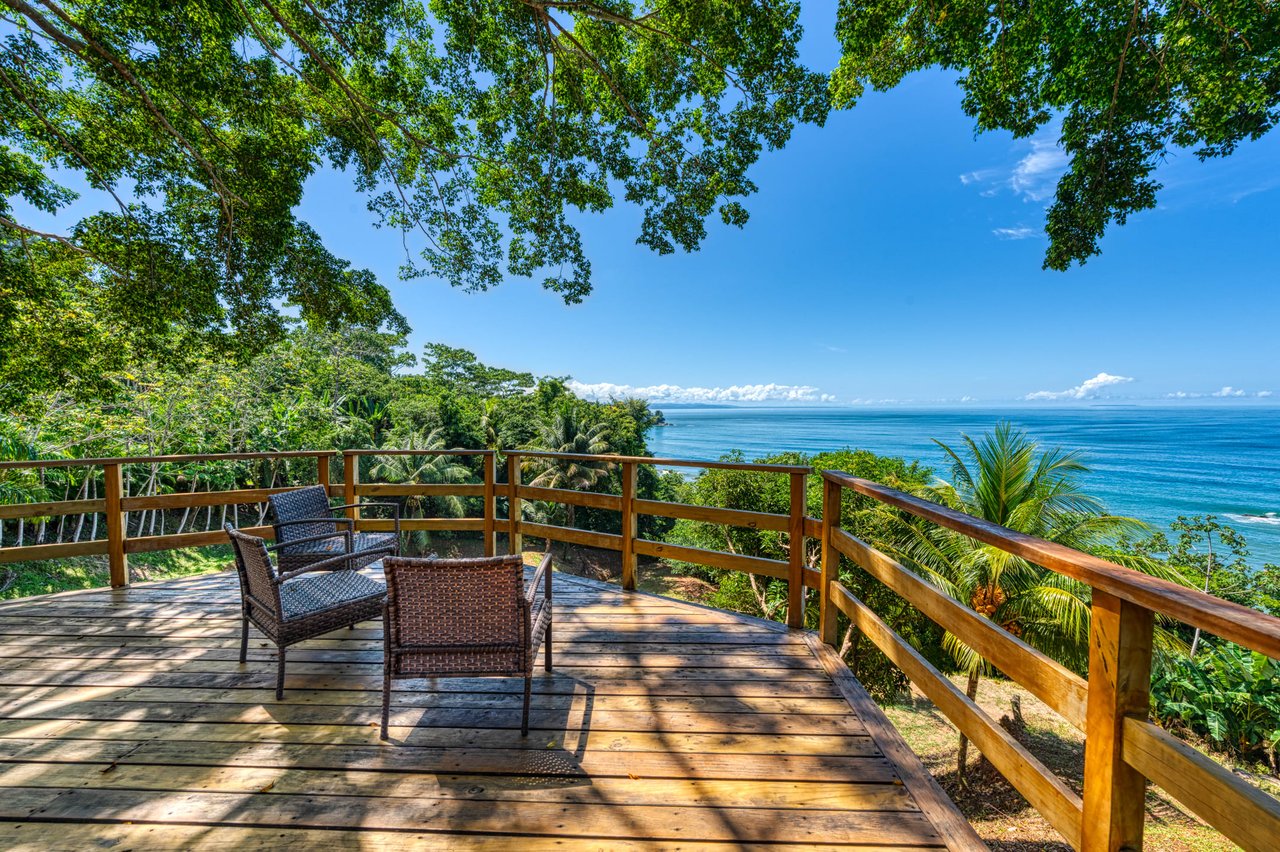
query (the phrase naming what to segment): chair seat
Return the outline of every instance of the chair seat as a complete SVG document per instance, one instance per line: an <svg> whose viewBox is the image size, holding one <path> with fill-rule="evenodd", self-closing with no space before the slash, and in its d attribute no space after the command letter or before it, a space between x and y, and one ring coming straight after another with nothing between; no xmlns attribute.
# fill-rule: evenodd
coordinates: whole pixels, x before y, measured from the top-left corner
<svg viewBox="0 0 1280 852"><path fill-rule="evenodd" d="M286 542L280 550L286 555L293 556L308 554L320 556L337 555L344 552L345 544L342 538L334 537L321 540L292 544ZM365 553L382 550L393 552L397 545L396 535L391 532L362 532L354 534L352 544L354 553Z"/></svg>
<svg viewBox="0 0 1280 852"><path fill-rule="evenodd" d="M280 586L280 597L283 613L286 620L304 617L360 601L384 596L386 590L382 584L351 570L339 570L329 572L306 575L289 580Z"/></svg>
<svg viewBox="0 0 1280 852"><path fill-rule="evenodd" d="M519 645L496 645L492 646L470 645L447 651L429 652L400 652L393 655L391 663L391 674L395 677L422 677L475 675L518 676L525 674L528 667L529 656L525 648Z"/></svg>

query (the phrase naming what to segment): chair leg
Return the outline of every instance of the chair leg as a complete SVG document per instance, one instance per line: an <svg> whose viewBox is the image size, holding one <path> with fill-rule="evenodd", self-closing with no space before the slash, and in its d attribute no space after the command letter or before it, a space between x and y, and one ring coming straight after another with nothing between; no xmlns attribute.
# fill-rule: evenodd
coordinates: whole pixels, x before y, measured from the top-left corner
<svg viewBox="0 0 1280 852"><path fill-rule="evenodd" d="M384 671L382 701L381 730L381 740L388 740L389 706L391 681L389 668L384 665Z"/></svg>
<svg viewBox="0 0 1280 852"><path fill-rule="evenodd" d="M552 660L553 624L549 621L546 627L544 639L545 644L544 655L544 669L547 673L552 671Z"/></svg>
<svg viewBox="0 0 1280 852"><path fill-rule="evenodd" d="M529 729L529 714L530 708L532 679L531 675L526 675L524 679L524 692L523 703L522 726L521 732L523 736L527 736Z"/></svg>
<svg viewBox="0 0 1280 852"><path fill-rule="evenodd" d="M246 614L242 619L242 632L240 652L239 662L243 664L247 659L247 650L249 626L249 620Z"/></svg>
<svg viewBox="0 0 1280 852"><path fill-rule="evenodd" d="M286 648L283 646L278 646L278 663L276 697L277 701L282 700L284 691L284 682L286 659Z"/></svg>

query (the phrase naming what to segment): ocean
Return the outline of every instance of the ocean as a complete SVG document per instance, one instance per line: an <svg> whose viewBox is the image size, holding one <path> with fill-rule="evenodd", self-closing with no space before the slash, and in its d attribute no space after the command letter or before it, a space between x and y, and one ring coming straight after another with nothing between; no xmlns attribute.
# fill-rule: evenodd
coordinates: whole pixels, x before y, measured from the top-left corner
<svg viewBox="0 0 1280 852"><path fill-rule="evenodd" d="M1027 430L1041 445L1082 451L1091 471L1083 480L1085 490L1102 500L1112 513L1135 517L1162 531L1180 515L1215 515L1248 538L1251 565L1280 562L1280 406L1229 406L1209 407L1092 405L1069 408L943 409L664 408L668 425L651 430L648 446L659 457L713 460L732 450L741 450L748 461L787 450L812 453L848 447L919 460L945 477L946 459L933 438L957 447L962 432L976 437L1004 419Z"/></svg>

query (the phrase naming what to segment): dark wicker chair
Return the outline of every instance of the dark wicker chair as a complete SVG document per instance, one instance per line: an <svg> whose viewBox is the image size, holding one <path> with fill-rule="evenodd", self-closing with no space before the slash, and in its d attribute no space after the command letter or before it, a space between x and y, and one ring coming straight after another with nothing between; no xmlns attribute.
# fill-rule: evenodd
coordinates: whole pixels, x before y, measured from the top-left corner
<svg viewBox="0 0 1280 852"><path fill-rule="evenodd" d="M228 524L224 528L233 546L242 594L242 636L239 662L246 663L249 622L258 627L278 648L276 699L282 700L287 646L382 615L386 592L382 584L345 567L353 557L348 541L338 555L292 571L280 572L271 564L270 551L279 549L280 545L267 546L263 539L243 533ZM350 539L349 531L331 532L314 537Z"/></svg>
<svg viewBox="0 0 1280 852"><path fill-rule="evenodd" d="M294 571L330 559L343 552L344 542L334 534L344 525L351 536L345 542L346 549L355 556L347 567L357 570L386 556L399 554L400 526L400 513L398 504L387 502L369 502L330 507L327 488L319 485L272 494L268 498L274 517L275 538L278 544L277 557L281 571ZM393 532L356 532L353 519L335 517L335 511L356 507L389 507L393 509Z"/></svg>
<svg viewBox="0 0 1280 852"><path fill-rule="evenodd" d="M484 676L524 677L522 736L528 733L532 676L539 645L545 643L544 669L552 670L552 582L551 555L545 557L529 585L525 586L523 561L520 555L481 558L452 559L389 557L382 562L388 590L384 614L384 674L381 737L387 739L391 681L395 679Z"/></svg>

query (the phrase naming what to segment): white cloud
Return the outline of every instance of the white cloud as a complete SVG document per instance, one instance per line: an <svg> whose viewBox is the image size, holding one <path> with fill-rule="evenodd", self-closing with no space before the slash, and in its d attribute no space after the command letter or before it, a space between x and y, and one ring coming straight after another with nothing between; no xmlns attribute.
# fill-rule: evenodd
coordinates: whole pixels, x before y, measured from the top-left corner
<svg viewBox="0 0 1280 852"><path fill-rule="evenodd" d="M1235 388L1231 386L1224 386L1220 390L1210 393L1178 391L1164 395L1169 399L1196 399L1208 397L1221 398L1240 398L1250 396L1257 398L1269 398L1273 396L1273 391L1263 390L1251 394L1242 389Z"/></svg>
<svg viewBox="0 0 1280 852"><path fill-rule="evenodd" d="M1005 240L1021 240L1031 238L1037 235L1037 231L1032 228L1024 226L1018 226L1010 228L995 228L992 232L997 238Z"/></svg>
<svg viewBox="0 0 1280 852"><path fill-rule="evenodd" d="M1025 395L1025 400L1058 400L1069 399L1080 400L1094 397L1101 389L1111 386L1133 382L1133 377L1127 377L1100 372L1098 375L1083 382L1079 385L1063 391L1038 391Z"/></svg>
<svg viewBox="0 0 1280 852"><path fill-rule="evenodd" d="M812 386L783 385L774 383L738 385L726 387L687 387L671 384L636 386L603 382L589 384L571 380L567 386L576 394L587 399L598 400L633 397L639 397L655 402L703 403L764 402L828 402L836 400L834 396L820 393L820 389Z"/></svg>
<svg viewBox="0 0 1280 852"><path fill-rule="evenodd" d="M1014 192L1034 201L1042 201L1053 195L1059 177L1069 164L1069 157L1061 150L1056 142L1041 138L1030 140L1032 150L1017 163L1009 180L1009 186Z"/></svg>
<svg viewBox="0 0 1280 852"><path fill-rule="evenodd" d="M960 175L960 181L964 186L982 186L981 195L991 197L1006 189L1028 201L1041 202L1050 198L1054 193L1059 178L1069 164L1069 158L1054 139L1054 134L1041 136L1027 141L1030 150L1010 168L989 168L977 170Z"/></svg>

